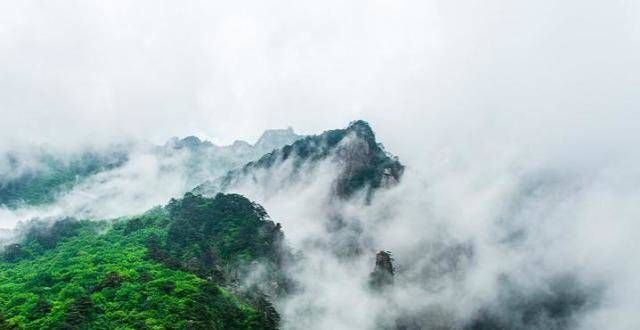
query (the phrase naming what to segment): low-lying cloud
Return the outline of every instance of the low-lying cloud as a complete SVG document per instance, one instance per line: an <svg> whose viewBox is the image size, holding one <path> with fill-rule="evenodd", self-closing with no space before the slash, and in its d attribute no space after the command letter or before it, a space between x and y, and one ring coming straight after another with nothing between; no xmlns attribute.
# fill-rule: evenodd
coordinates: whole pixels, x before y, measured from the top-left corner
<svg viewBox="0 0 640 330"><path fill-rule="evenodd" d="M400 186L377 194L368 206L363 200L346 203L327 200L335 170L329 162L313 170L308 182L284 188L275 183L286 178L287 172L268 173L278 190L249 187L238 189L264 205L274 220L280 222L292 246L305 252L306 261L291 273L306 289L279 303L285 328L367 329L379 324L392 326L398 317L414 323L424 319L436 326L459 328L484 315L511 322L525 309L504 296L556 296L558 283L576 295L570 317L554 324L548 315L532 313L531 327L609 328L626 329L640 328L636 251L640 210L639 136L640 36L638 3L623 1L526 1L408 1L290 1L226 3L192 2L187 5L168 2L70 2L61 4L26 1L0 4L0 151L37 142L72 150L83 144L103 144L130 138L164 142L169 136L195 134L227 143L238 138L255 139L264 128L291 125L305 133L316 133L361 118L370 121L380 140L408 166ZM101 217L138 213L186 189L183 174L161 175L161 162L141 156L125 167L95 177L52 206L0 212L2 223L65 213ZM395 287L381 296L370 292L365 283L374 265L374 251L392 250L399 269ZM367 252L345 263L329 248L358 234L357 244ZM333 236L325 224L338 213L348 228Z"/></svg>
<svg viewBox="0 0 640 330"><path fill-rule="evenodd" d="M476 323L492 326L533 329L566 328L595 329L605 326L623 329L635 327L640 321L630 311L635 290L634 276L640 264L633 262L633 250L629 244L639 238L633 231L638 194L618 171L589 172L541 168L535 163L521 163L518 156L505 162L486 161L444 169L434 176L410 165L399 186L377 192L370 204L363 198L341 201L331 197L339 165L329 160L306 169L301 180L291 182L292 166L286 162L267 172L253 174L231 190L244 194L264 205L274 220L282 223L288 242L304 256L289 273L300 286L300 290L278 302L285 328L336 329L355 329L391 328L401 325L410 328L463 328ZM369 275L373 269L375 252L390 249L396 261L397 273L394 286L381 293L369 288ZM345 256L345 249L362 252ZM333 223L337 217L342 222L337 230Z"/></svg>

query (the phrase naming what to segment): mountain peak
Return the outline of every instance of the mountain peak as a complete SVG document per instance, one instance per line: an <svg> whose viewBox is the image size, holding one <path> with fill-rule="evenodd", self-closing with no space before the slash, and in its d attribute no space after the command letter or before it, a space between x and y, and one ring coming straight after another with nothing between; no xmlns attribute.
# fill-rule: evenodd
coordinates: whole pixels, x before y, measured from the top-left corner
<svg viewBox="0 0 640 330"><path fill-rule="evenodd" d="M347 130L352 131L353 131L366 135L372 135L374 134L372 129L368 122L367 122L363 120L356 120L351 122L347 128Z"/></svg>
<svg viewBox="0 0 640 330"><path fill-rule="evenodd" d="M188 136L181 139L177 137L174 137L169 140L166 145L176 149L186 148L190 149L197 148L201 146L210 146L214 145L210 142L205 140L204 141L199 138L195 136Z"/></svg>
<svg viewBox="0 0 640 330"><path fill-rule="evenodd" d="M206 183L197 187L195 191L209 193L227 189L246 176L259 169L268 169L277 167L280 162L291 160L294 168L299 168L304 163L310 164L325 160L335 161L342 167L336 179L335 188L338 197L347 198L363 188L369 198L376 188L388 187L399 181L404 169L403 165L394 157L386 153L380 144L376 142L375 135L367 122L359 120L351 123L344 129L337 129L326 131L319 135L309 136L297 140L290 144L266 154L258 160L246 164L243 168L229 172L215 183ZM279 130L286 132L291 132L291 130Z"/></svg>
<svg viewBox="0 0 640 330"><path fill-rule="evenodd" d="M293 128L289 127L285 129L271 129L265 130L254 146L258 149L267 152L278 148L284 145L292 143L302 137L294 132Z"/></svg>
<svg viewBox="0 0 640 330"><path fill-rule="evenodd" d="M247 142L243 140L235 140L232 144L231 146L234 148L251 148L252 146Z"/></svg>

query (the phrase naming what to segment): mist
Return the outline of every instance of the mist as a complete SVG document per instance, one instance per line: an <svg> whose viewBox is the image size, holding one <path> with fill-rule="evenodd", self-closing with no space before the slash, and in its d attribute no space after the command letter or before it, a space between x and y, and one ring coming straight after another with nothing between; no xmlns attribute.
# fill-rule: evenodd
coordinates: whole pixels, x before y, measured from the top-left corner
<svg viewBox="0 0 640 330"><path fill-rule="evenodd" d="M243 194L265 206L272 218L282 223L289 244L304 257L288 271L302 289L278 301L286 329L355 329L393 328L400 325L418 329L464 328L488 314L498 319L501 326L526 329L562 329L635 328L640 320L634 316L635 277L640 265L633 261L633 242L640 238L632 228L638 212L636 205L639 194L631 183L622 181L619 172L605 171L596 174L580 170L541 168L536 164L520 163L517 158L441 168L431 176L410 167L398 186L379 192L369 203L364 196L355 196L345 201L336 200L332 191L341 166L330 159L303 169L303 178L295 177L291 158L267 171L257 171L228 190ZM376 251L391 250L397 269L395 285L380 292L371 289L369 284ZM342 223L336 227L336 218Z"/></svg>
<svg viewBox="0 0 640 330"><path fill-rule="evenodd" d="M273 219L281 223L289 244L306 255L303 264L289 271L305 290L277 303L286 329L369 329L394 325L396 318L432 320L434 328L459 328L480 315L508 309L501 290L512 290L521 294L558 293L554 285L569 281L583 301L561 325L544 316L534 324L539 328L639 329L640 287L636 278L640 265L634 254L639 241L640 191L640 110L640 3L632 1L349 1L283 1L230 3L194 1L187 4L167 1L111 2L4 2L0 9L0 152L35 146L72 152L91 146L104 146L131 140L161 144L173 136L196 135L224 145L238 139L255 141L264 129L291 126L303 134L315 134L360 119L368 120L386 149L399 157L407 169L399 186L378 193L369 203L361 196L345 202L328 199L337 168L330 161L311 169L307 181L283 184L291 170L284 163L260 185L247 184L233 189L264 205ZM0 224L12 224L35 217L71 216L105 218L137 214L193 188L186 178L181 160L160 160L139 154L123 168L98 175L52 205L0 212ZM366 285L378 250L392 251L399 270L394 288L380 294L370 292ZM354 242L367 253L346 262L328 247ZM329 233L325 224L337 214L347 221L346 231ZM166 177L160 169L165 165L181 169ZM22 170L0 164L3 173Z"/></svg>

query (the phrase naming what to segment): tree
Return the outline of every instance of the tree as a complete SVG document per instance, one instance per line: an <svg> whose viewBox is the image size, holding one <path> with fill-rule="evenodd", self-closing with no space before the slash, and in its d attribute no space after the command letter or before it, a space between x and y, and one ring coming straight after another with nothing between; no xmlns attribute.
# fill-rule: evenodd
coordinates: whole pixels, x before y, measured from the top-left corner
<svg viewBox="0 0 640 330"><path fill-rule="evenodd" d="M69 329L77 329L90 318L94 305L89 295L84 294L77 298L75 300L68 308L65 315L65 322L62 328Z"/></svg>

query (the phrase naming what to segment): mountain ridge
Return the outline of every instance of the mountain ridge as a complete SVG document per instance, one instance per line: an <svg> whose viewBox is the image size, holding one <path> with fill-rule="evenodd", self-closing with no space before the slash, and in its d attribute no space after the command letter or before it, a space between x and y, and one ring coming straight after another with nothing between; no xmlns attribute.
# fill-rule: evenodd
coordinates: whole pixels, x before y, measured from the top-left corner
<svg viewBox="0 0 640 330"><path fill-rule="evenodd" d="M210 175L216 176L262 155L272 150L302 137L294 132L292 128L266 130L254 145L242 141L226 146L219 146L195 136L187 136L183 138L172 137L163 145L138 146L131 144L116 145L105 148L85 151L65 155L39 148L34 149L33 155L23 155L19 153L7 153L0 156L0 169L5 167L9 169L0 174L0 206L13 208L51 204L61 195L66 194L78 184L97 174L121 168L127 164L134 155L147 154L160 160L180 156L186 152L185 166L192 166L186 171L195 186L202 179ZM33 163L37 165L13 173L10 169L21 168L20 163Z"/></svg>
<svg viewBox="0 0 640 330"><path fill-rule="evenodd" d="M256 287L245 288L231 285L230 277L241 267L257 262L273 265L272 275L278 273L278 262L271 261L282 240L281 227L270 221L264 209L239 195L219 195L211 199L187 194L181 198L171 200L166 206L154 209L140 216L111 222L68 219L54 223L52 227L36 222L26 228L22 240L5 248L0 257L0 276L4 281L0 286L0 327L13 328L62 328L66 329L111 328L277 329L279 317L263 291ZM191 226L206 228L216 228L217 236L199 235L197 231L183 230ZM194 268L194 260L205 268ZM211 276L218 271L221 276Z"/></svg>
<svg viewBox="0 0 640 330"><path fill-rule="evenodd" d="M256 171L262 169L268 169L287 161L293 161L294 172L304 163L311 163L326 160L337 163L341 168L335 184L335 190L340 198L348 198L361 189L367 189L366 194L370 199L374 190L383 186L390 186L398 183L404 171L404 167L396 157L386 152L381 144L376 141L375 135L369 124L362 120L357 120L350 123L348 127L343 129L328 130L318 135L307 136L264 155L256 161L249 162L240 168L231 171L214 181L205 182L194 189L195 193L212 194L218 191L224 191L245 177L250 176Z"/></svg>
<svg viewBox="0 0 640 330"><path fill-rule="evenodd" d="M112 220L78 220L67 217L56 221L34 220L21 226L18 240L5 246L0 257L0 278L8 280L9 285L0 285L0 326L10 327L67 328L100 328L127 327L142 328L247 329L277 329L281 318L273 303L277 297L295 292L297 283L287 275L288 267L304 256L294 254L285 242L285 234L280 224L272 221L263 207L239 194L218 192L204 196L196 189L177 198L173 198L163 206L154 208L140 215ZM332 192L339 200L347 200L360 192L371 198L375 190L396 185L405 169L398 159L384 150L368 123L354 120L347 128L326 131L318 135L303 137L228 172L220 178L232 178L239 173L245 174L257 169L270 169L291 161L302 172L304 165L328 162L337 166ZM186 151L195 169L214 145L195 137L187 137L176 144L165 145L157 152ZM292 137L292 128L263 134L256 144L268 149L270 140L279 144ZM246 148L248 144L237 142L235 147Z"/></svg>

